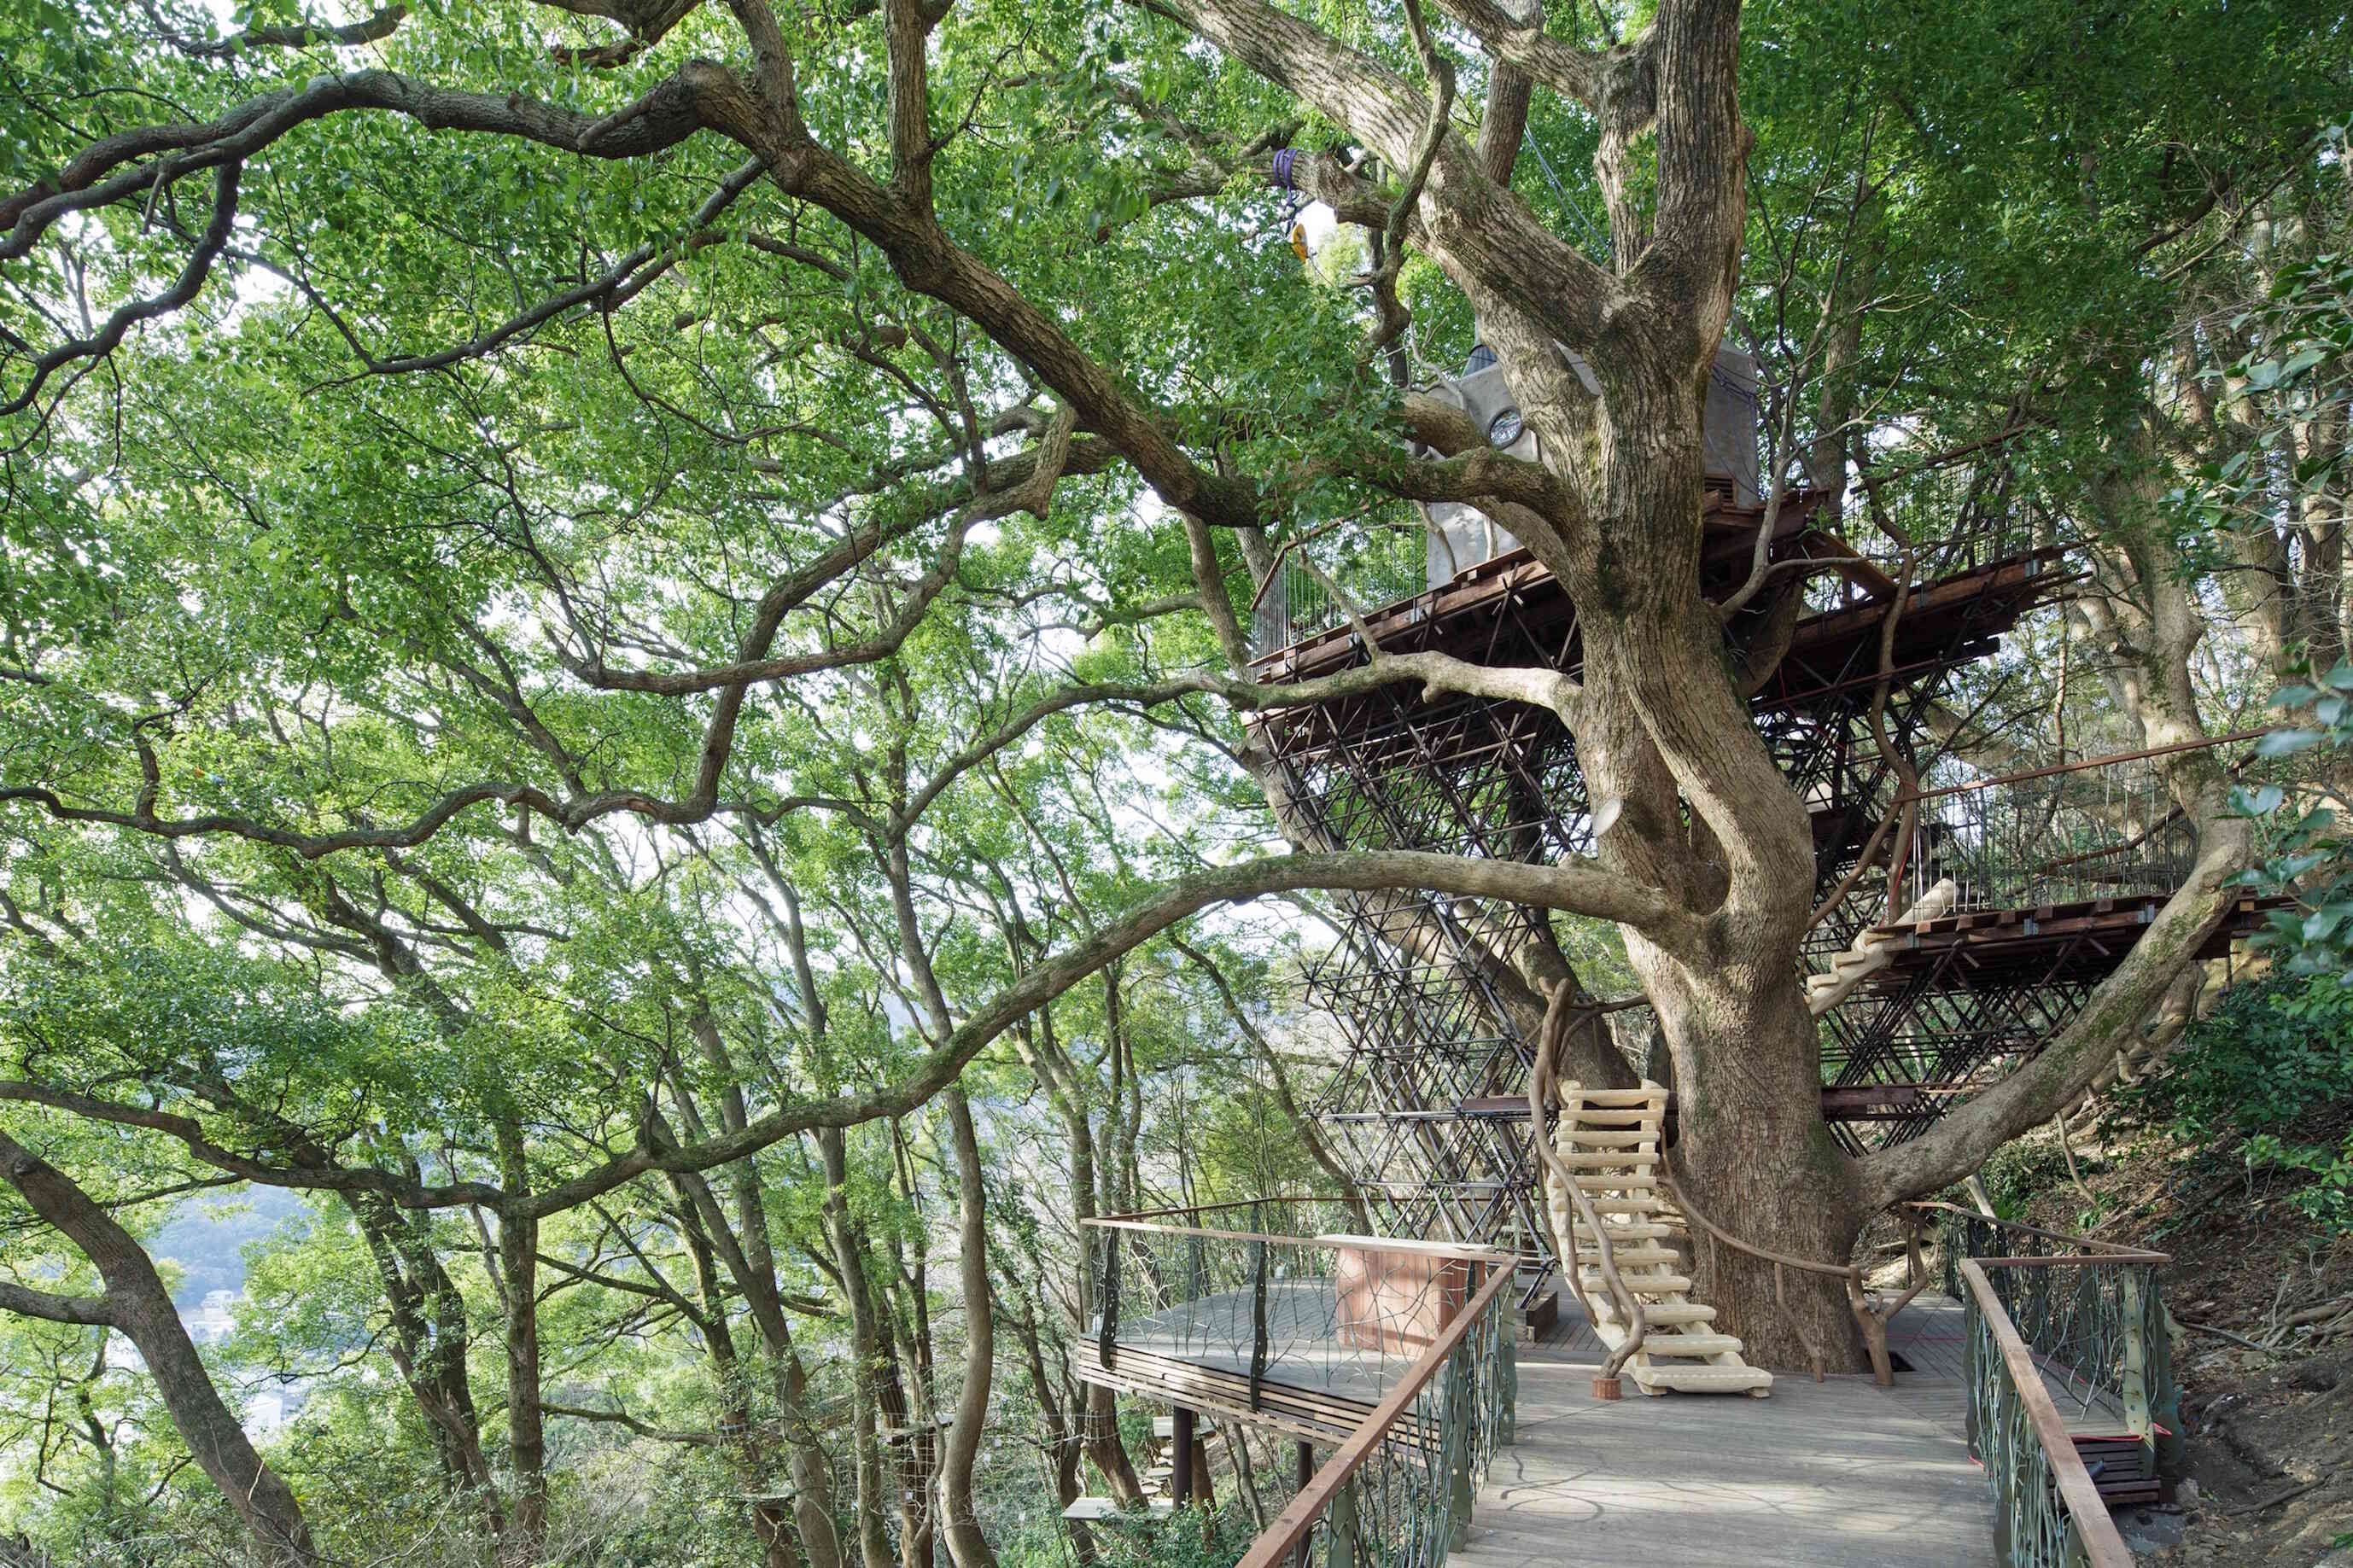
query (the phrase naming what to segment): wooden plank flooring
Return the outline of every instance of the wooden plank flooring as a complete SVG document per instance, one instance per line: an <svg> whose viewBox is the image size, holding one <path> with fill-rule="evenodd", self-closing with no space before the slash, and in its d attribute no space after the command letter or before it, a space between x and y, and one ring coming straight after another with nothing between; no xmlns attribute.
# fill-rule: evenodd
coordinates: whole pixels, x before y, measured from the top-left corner
<svg viewBox="0 0 2353 1568"><path fill-rule="evenodd" d="M1522 1352L1516 1446L1499 1450L1475 1510L1470 1542L1448 1560L1465 1568L1616 1568L1653 1563L1684 1568L1764 1568L1804 1564L1878 1568L1989 1568L1994 1563L1989 1492L1962 1438L1962 1384L1940 1367L1898 1374L1896 1389L1881 1390L1867 1377L1778 1376L1769 1399L1688 1395L1595 1401L1588 1384L1600 1350L1572 1300L1564 1297L1554 1333ZM1926 1314L1915 1338L1942 1331L1941 1314Z"/></svg>
<svg viewBox="0 0 2353 1568"><path fill-rule="evenodd" d="M1963 1384L1967 1376L1968 1317L1959 1301L1932 1291L1918 1298L1890 1323L1890 1351L1918 1373ZM2069 1431L2081 1435L2121 1434L2127 1430L2124 1409L2103 1391L2089 1387L2064 1366L2038 1358L2043 1382Z"/></svg>

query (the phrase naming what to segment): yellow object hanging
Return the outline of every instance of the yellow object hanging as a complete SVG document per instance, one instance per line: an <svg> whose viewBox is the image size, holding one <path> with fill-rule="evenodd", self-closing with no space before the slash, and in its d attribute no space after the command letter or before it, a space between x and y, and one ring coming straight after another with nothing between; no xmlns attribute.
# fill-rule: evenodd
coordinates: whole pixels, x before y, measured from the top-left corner
<svg viewBox="0 0 2353 1568"><path fill-rule="evenodd" d="M1295 222L1289 232L1289 239L1292 247L1303 263L1311 259L1306 231L1303 223Z"/></svg>

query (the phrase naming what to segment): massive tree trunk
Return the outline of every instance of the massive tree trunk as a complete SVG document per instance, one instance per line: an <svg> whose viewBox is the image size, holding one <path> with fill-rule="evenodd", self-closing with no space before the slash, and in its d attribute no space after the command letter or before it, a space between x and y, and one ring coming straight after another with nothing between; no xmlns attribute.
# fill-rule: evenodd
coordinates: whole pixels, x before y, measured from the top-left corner
<svg viewBox="0 0 2353 1568"><path fill-rule="evenodd" d="M100 1316L73 1317L64 1321L100 1321L121 1331L136 1347L191 1457L225 1496L250 1532L259 1560L270 1564L311 1564L319 1561L300 1504L285 1480L261 1460L234 1414L220 1398L148 1254L100 1204L70 1179L0 1131L0 1173L42 1220L65 1237L88 1258L106 1287L103 1299L45 1298L28 1291L0 1298L0 1307L29 1310L45 1301L81 1301Z"/></svg>

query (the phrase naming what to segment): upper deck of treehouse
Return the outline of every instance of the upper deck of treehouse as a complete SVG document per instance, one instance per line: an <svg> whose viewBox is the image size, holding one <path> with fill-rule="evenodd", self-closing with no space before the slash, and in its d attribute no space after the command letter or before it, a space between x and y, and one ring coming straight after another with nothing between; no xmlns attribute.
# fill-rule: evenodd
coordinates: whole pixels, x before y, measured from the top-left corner
<svg viewBox="0 0 2353 1568"><path fill-rule="evenodd" d="M1766 551L1774 565L1815 561L1816 585L1785 649L1750 700L1762 723L1805 714L1824 704L1866 702L1883 674L1880 630L1892 607L1904 604L1885 671L1897 690L1992 653L2000 635L2068 579L2057 567L2062 550L2034 546L2013 532L1990 531L1947 552L1943 574L1905 588L1831 528L1826 496L1794 490L1784 495ZM1575 606L1551 570L1517 546L1440 582L1363 610L1361 632L1333 600L1323 576L1279 562L1254 607L1252 670L1263 681L1290 685L1336 673L1365 662L1367 638L1386 653L1439 652L1486 666L1544 666L1573 674L1582 664ZM1701 591L1716 599L1732 593L1750 571L1766 508L1740 503L1728 490L1710 489L1702 517ZM1371 745L1411 707L1419 730L1449 700L1420 705L1410 693L1374 692L1264 715L1259 721L1282 733L1304 727ZM1383 592L1378 576L1363 587Z"/></svg>

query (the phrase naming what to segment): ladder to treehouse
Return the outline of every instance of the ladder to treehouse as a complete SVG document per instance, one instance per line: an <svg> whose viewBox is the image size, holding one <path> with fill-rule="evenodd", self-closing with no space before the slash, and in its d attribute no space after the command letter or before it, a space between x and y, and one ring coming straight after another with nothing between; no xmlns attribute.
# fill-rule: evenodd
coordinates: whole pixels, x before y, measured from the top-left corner
<svg viewBox="0 0 2353 1568"><path fill-rule="evenodd" d="M1565 1276L1588 1310L1597 1335L1613 1353L1633 1338L1607 1284L1602 1261L1606 1254L1640 1309L1645 1331L1624 1369L1647 1395L1677 1391L1769 1394L1773 1374L1744 1362L1740 1339L1713 1331L1716 1309L1692 1300L1687 1223L1667 1197L1658 1166L1668 1091L1647 1079L1638 1089L1585 1089L1573 1081L1557 1085L1560 1110L1554 1138L1556 1152L1589 1200L1600 1234L1580 1225L1557 1174L1546 1165L1546 1205Z"/></svg>

